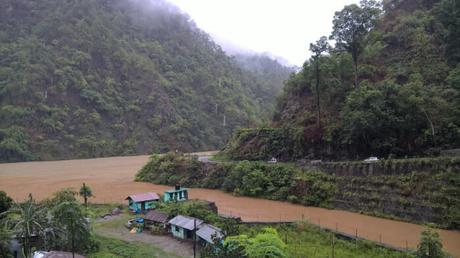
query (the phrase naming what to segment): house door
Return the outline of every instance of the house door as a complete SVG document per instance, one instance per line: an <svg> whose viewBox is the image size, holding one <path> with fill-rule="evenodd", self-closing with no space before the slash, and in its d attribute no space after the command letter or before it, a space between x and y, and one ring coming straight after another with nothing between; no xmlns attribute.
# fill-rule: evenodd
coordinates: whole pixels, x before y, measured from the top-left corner
<svg viewBox="0 0 460 258"><path fill-rule="evenodd" d="M142 202L141 205L141 210L144 211L145 209L145 202Z"/></svg>

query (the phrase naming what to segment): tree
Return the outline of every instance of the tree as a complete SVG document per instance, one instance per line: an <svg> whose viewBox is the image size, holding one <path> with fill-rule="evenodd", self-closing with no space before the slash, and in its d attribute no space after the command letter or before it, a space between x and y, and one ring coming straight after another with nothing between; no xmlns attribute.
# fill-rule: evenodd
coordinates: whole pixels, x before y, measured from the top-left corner
<svg viewBox="0 0 460 258"><path fill-rule="evenodd" d="M89 197L93 197L93 196L91 188L84 183L83 183L82 187L81 187L79 192L80 196L82 196L84 199L84 203L86 207L87 205L87 201Z"/></svg>
<svg viewBox="0 0 460 258"><path fill-rule="evenodd" d="M432 230L429 229L424 231L421 234L421 239L417 249L415 253L415 257L420 258L442 258L447 257L446 253L442 251L442 244L438 233Z"/></svg>
<svg viewBox="0 0 460 258"><path fill-rule="evenodd" d="M380 14L379 4L374 0L362 0L359 5L353 4L345 6L343 10L336 12L333 21L333 31L330 38L335 40L337 49L341 50L345 50L351 53L354 65L355 75L355 87L358 88L358 59L363 50L365 38L369 32L376 24Z"/></svg>
<svg viewBox="0 0 460 258"><path fill-rule="evenodd" d="M225 253L233 255L230 257L266 258L271 258L269 257L278 258L287 257L286 250L286 244L282 241L277 232L276 229L270 228L264 228L262 232L253 237L249 237L246 235L241 235L229 237L225 240L224 247ZM227 257L225 256L217 256L220 257Z"/></svg>
<svg viewBox="0 0 460 258"><path fill-rule="evenodd" d="M67 202L72 202L77 200L75 196L77 195L77 192L71 188L65 188L53 193L53 197L48 201L52 204L48 205L53 207L60 204L60 203Z"/></svg>
<svg viewBox="0 0 460 258"><path fill-rule="evenodd" d="M25 257L29 257L32 252L32 248L31 241L32 237L40 235L45 227L46 213L45 209L41 205L37 204L30 193L28 200L23 203L14 203L12 207L8 211L4 213L6 215L5 222L6 226L12 230L20 240L23 246L23 252Z"/></svg>
<svg viewBox="0 0 460 258"><path fill-rule="evenodd" d="M9 254L10 253L9 248L9 244L11 239L11 235L5 228L0 226L0 258L5 258L10 257Z"/></svg>
<svg viewBox="0 0 460 258"><path fill-rule="evenodd" d="M56 223L62 227L61 234L64 241L67 242L67 248L71 250L73 258L76 250L83 250L87 248L87 246L91 239L90 227L88 222L84 216L83 212L77 202L67 202L67 201L60 204L54 208L52 213Z"/></svg>
<svg viewBox="0 0 460 258"><path fill-rule="evenodd" d="M287 245L282 241L277 232L276 229L270 228L264 228L262 233L257 234L252 240L251 238L251 243L246 250L248 257L255 258L271 258L269 257L278 258L287 257L285 250Z"/></svg>
<svg viewBox="0 0 460 258"><path fill-rule="evenodd" d="M446 58L453 64L460 62L460 13L460 2L456 0L443 0L439 5L436 11L436 15L443 24L446 30L445 34L446 50Z"/></svg>
<svg viewBox="0 0 460 258"><path fill-rule="evenodd" d="M13 202L12 198L9 197L4 191L0 191L0 213L7 211L11 206Z"/></svg>
<svg viewBox="0 0 460 258"><path fill-rule="evenodd" d="M321 126L320 115L321 117L320 104L320 92L319 88L320 80L320 76L319 61L322 53L328 50L330 46L329 45L327 41L327 37L323 36L314 44L312 42L310 45L310 51L314 53L313 59L315 63L316 73L315 71L316 77L316 95L317 117L317 127L320 128Z"/></svg>

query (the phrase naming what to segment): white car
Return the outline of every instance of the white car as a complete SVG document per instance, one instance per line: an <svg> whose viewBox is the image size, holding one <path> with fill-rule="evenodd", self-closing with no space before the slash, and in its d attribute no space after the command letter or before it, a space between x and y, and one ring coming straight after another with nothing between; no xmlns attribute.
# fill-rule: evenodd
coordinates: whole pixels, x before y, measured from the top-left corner
<svg viewBox="0 0 460 258"><path fill-rule="evenodd" d="M268 160L268 163L273 164L277 163L277 159L273 157L272 158L269 162Z"/></svg>
<svg viewBox="0 0 460 258"><path fill-rule="evenodd" d="M366 163L372 163L377 162L380 160L376 157L370 157L366 159L363 161Z"/></svg>

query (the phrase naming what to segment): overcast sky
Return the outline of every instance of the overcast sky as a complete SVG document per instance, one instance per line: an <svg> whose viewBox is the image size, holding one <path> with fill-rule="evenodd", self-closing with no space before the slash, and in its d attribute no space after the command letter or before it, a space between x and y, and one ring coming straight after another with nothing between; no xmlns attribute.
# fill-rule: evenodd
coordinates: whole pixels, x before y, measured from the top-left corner
<svg viewBox="0 0 460 258"><path fill-rule="evenodd" d="M168 0L181 8L184 12L188 13L198 26L212 36L216 42L222 46L227 51L237 48L241 48L259 52L267 52L286 60L291 64L301 66L310 54L308 50L310 43L315 41L324 35L328 37L332 29L332 21L334 12L342 9L345 5L360 2L356 0L226 0Z"/></svg>

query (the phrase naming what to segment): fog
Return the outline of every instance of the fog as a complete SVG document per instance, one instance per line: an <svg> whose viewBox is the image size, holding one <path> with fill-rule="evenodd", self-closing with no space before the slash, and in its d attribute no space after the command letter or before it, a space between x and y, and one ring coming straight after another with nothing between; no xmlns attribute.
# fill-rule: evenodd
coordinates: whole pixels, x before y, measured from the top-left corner
<svg viewBox="0 0 460 258"><path fill-rule="evenodd" d="M224 50L230 54L253 51L261 53L267 52L282 62L284 60L290 64L301 66L310 55L308 48L309 44L317 40L323 35L328 36L332 30L332 21L334 12L342 9L345 5L360 2L356 0L328 0L318 1L296 0L195 0L168 0L190 15L198 27L210 34L217 43L222 46Z"/></svg>

